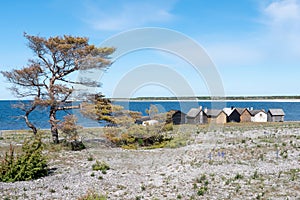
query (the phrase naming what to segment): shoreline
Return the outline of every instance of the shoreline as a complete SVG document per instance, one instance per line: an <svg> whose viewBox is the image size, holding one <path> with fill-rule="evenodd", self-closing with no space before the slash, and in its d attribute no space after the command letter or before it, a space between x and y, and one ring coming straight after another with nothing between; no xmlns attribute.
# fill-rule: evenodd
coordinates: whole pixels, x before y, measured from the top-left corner
<svg viewBox="0 0 300 200"><path fill-rule="evenodd" d="M300 102L300 99L261 99L237 100L180 100L182 99L177 100L171 99L173 100L155 100L157 99L149 100L139 100L121 99L113 99L110 101L115 102L122 102L126 101L131 102L282 102L291 103L296 102L296 103Z"/></svg>

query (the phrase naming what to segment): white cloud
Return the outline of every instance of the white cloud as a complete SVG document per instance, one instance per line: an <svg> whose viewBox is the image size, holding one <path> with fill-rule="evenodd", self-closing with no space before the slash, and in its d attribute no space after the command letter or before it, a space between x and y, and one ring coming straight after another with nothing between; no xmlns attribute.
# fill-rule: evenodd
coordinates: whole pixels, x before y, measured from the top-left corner
<svg viewBox="0 0 300 200"><path fill-rule="evenodd" d="M267 28L267 32L265 34L266 42L268 42L270 47L270 52L281 56L285 59L294 59L296 58L299 62L300 50L299 44L300 42L300 0L281 0L279 1L275 1L271 3L262 10L263 18L264 16L264 22Z"/></svg>
<svg viewBox="0 0 300 200"><path fill-rule="evenodd" d="M209 54L218 66L235 66L260 64L270 66L274 64L289 64L293 65L300 62L300 0L275 0L261 8L258 23L264 25L264 28L255 30L253 32L246 35L242 35L232 40L219 41L214 43L209 43L206 47Z"/></svg>
<svg viewBox="0 0 300 200"><path fill-rule="evenodd" d="M300 8L299 1L295 0L283 0L279 1L276 1L270 4L263 10L265 15L269 18L269 22L273 25L278 25L286 23L294 25L299 25L300 15Z"/></svg>
<svg viewBox="0 0 300 200"><path fill-rule="evenodd" d="M116 1L116 4L111 4L106 6L101 3L91 2L87 2L85 5L87 15L84 20L94 28L94 29L99 30L118 31L130 28L133 28L146 25L149 23L155 23L166 22L170 21L175 17L170 12L174 4L175 0L161 1L150 1Z"/></svg>

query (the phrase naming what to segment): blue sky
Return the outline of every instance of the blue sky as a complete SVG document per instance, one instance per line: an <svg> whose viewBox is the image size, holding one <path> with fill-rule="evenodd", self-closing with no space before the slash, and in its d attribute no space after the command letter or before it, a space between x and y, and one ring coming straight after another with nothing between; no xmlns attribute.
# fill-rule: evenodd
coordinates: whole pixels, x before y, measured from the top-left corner
<svg viewBox="0 0 300 200"><path fill-rule="evenodd" d="M168 28L184 34L199 43L205 50L214 63L222 79L225 95L230 96L259 95L299 95L300 91L300 66L300 0L229 0L225 1L213 0L160 0L117 0L107 1L97 0L74 1L69 0L29 1L12 1L1 2L0 13L0 23L1 27L0 38L0 70L6 70L26 66L28 59L32 57L32 52L27 48L23 33L47 37L63 34L89 37L92 44L99 45L105 40L121 32L135 28L152 27ZM191 87L195 95L211 95L204 78L196 74L190 65L177 56L155 50L143 50L126 55L115 62L101 78L102 86L101 91L108 96L112 96L116 86L123 77L138 66L151 63L163 64L173 69L185 79ZM131 93L131 96L155 96L190 95L184 91L174 94L168 87L155 83L150 83L141 86ZM0 75L0 99L10 99L14 98L7 89L9 85Z"/></svg>

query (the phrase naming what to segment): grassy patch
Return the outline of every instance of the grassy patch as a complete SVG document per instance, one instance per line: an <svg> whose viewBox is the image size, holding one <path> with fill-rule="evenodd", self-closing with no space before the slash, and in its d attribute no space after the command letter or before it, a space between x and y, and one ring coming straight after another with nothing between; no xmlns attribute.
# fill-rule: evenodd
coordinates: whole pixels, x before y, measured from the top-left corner
<svg viewBox="0 0 300 200"><path fill-rule="evenodd" d="M92 169L96 171L100 171L99 170L104 174L106 174L106 171L110 169L110 166L105 162L104 161L100 162L97 160L95 164L92 165Z"/></svg>
<svg viewBox="0 0 300 200"><path fill-rule="evenodd" d="M102 195L99 194L93 191L88 191L87 194L86 194L81 197L77 199L80 200L106 200L107 198L106 196Z"/></svg>

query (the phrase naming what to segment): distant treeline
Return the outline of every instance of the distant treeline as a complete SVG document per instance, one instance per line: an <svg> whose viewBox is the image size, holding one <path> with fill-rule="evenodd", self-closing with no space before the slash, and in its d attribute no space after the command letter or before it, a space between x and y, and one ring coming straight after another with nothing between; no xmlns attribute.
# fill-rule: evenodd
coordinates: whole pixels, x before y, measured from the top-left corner
<svg viewBox="0 0 300 200"><path fill-rule="evenodd" d="M300 99L300 96L237 96L219 97L203 96L199 96L197 97L142 97L130 98L130 100L265 100L282 99Z"/></svg>

